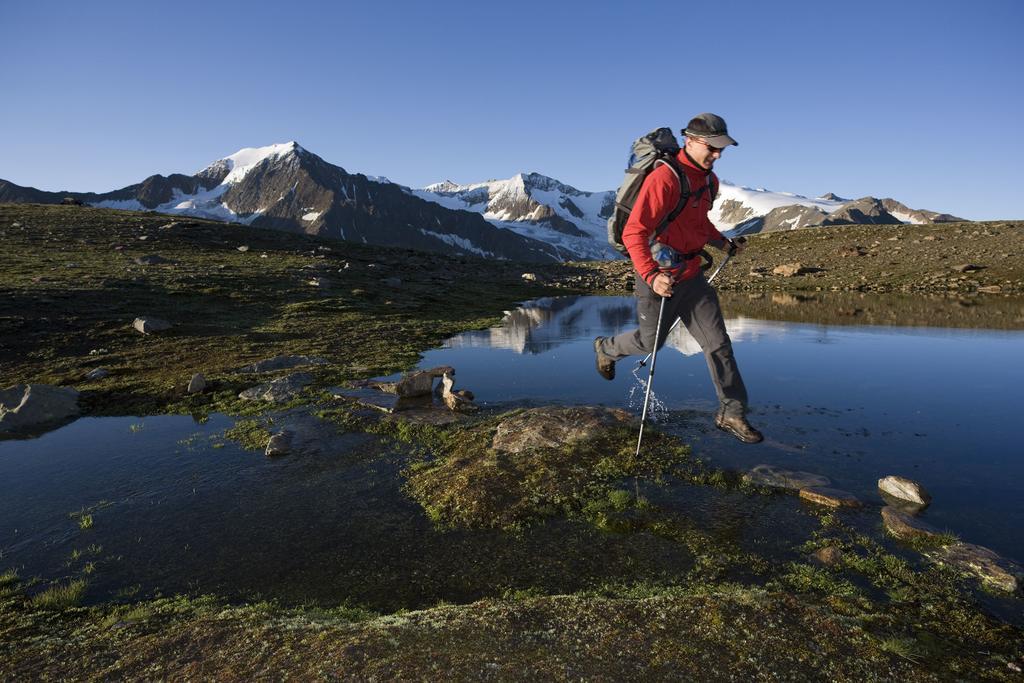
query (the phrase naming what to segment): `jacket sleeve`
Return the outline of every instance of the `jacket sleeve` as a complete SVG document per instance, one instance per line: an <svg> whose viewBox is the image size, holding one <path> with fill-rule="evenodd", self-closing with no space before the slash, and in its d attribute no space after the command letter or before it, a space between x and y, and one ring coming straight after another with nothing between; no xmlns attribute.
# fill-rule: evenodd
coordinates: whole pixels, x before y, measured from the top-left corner
<svg viewBox="0 0 1024 683"><path fill-rule="evenodd" d="M652 277L659 272L659 266L652 256L649 241L655 230L667 216L678 201L679 197L678 183L671 169L665 166L660 166L647 177L641 188L629 218L623 230L622 240L627 249L634 267L643 279L650 284Z"/></svg>

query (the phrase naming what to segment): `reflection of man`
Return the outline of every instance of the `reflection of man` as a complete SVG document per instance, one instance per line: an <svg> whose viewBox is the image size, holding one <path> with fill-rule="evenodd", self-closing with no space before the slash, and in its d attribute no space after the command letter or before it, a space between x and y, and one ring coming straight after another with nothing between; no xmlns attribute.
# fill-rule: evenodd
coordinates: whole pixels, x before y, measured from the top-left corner
<svg viewBox="0 0 1024 683"><path fill-rule="evenodd" d="M720 403L715 420L716 426L746 443L757 443L764 438L746 419L747 392L735 360L715 290L707 283L700 269L699 251L707 244L722 248L728 246L742 252L745 245L725 239L707 217L718 182L711 169L727 146L738 144L728 133L725 121L715 114L705 113L693 118L684 132L685 145L676 158L676 169L661 163L644 181L622 235L636 272L636 291L639 329L608 338L598 337L594 343L598 372L606 379L614 379L615 361L631 355L645 355L653 351L661 301L665 297L664 319L656 344L661 347L673 322L678 317L703 350ZM683 211L652 241L655 230L678 204L681 190L677 172L684 172L689 182L690 196Z"/></svg>

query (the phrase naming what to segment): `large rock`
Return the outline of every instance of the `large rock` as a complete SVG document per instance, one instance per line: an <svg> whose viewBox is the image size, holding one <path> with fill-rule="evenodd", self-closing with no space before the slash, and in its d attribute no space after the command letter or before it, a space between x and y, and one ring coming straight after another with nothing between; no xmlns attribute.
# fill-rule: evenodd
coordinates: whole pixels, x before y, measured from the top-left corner
<svg viewBox="0 0 1024 683"><path fill-rule="evenodd" d="M827 477L807 472L786 470L765 464L756 466L744 475L744 481L758 485L796 491L806 488L822 486L827 486L832 483Z"/></svg>
<svg viewBox="0 0 1024 683"><path fill-rule="evenodd" d="M79 411L78 402L79 393L75 389L37 384L35 385L15 385L0 391L0 434L12 435L40 430L62 423L78 415Z"/></svg>
<svg viewBox="0 0 1024 683"><path fill-rule="evenodd" d="M830 507L844 507L857 508L862 507L862 503L854 496L847 492L836 489L825 487L810 487L800 489L799 494L800 498L807 500L813 503Z"/></svg>
<svg viewBox="0 0 1024 683"><path fill-rule="evenodd" d="M259 386L244 390L239 394L239 398L246 400L260 400L281 403L288 402L301 392L304 387L313 382L313 376L307 373L296 373Z"/></svg>
<svg viewBox="0 0 1024 683"><path fill-rule="evenodd" d="M891 506L886 506L881 509L881 514L885 528L891 534L897 538L905 540L916 538L933 538L943 535L941 531L903 511Z"/></svg>
<svg viewBox="0 0 1024 683"><path fill-rule="evenodd" d="M466 390L454 390L454 379L450 373L444 373L442 377L442 400L449 409L455 412L472 412L476 411L480 408L473 403L473 393Z"/></svg>
<svg viewBox="0 0 1024 683"><path fill-rule="evenodd" d="M439 366L428 370L414 371L405 375L396 382L370 382L367 386L373 386L382 391L395 394L405 398L431 395L434 389L433 381L445 374L455 375L455 369L449 366Z"/></svg>
<svg viewBox="0 0 1024 683"><path fill-rule="evenodd" d="M931 501L931 496L918 482L896 475L890 475L878 480L878 487L879 491L892 497L922 507L927 506Z"/></svg>
<svg viewBox="0 0 1024 683"><path fill-rule="evenodd" d="M133 328L139 332L146 335L164 331L171 328L171 323L161 319L149 316L143 316L135 319L133 323Z"/></svg>
<svg viewBox="0 0 1024 683"><path fill-rule="evenodd" d="M492 440L492 447L496 450L511 453L517 453L537 448L554 448L579 442L608 427L633 422L633 417L624 410L593 407L567 407L563 408L534 408L511 416L500 423Z"/></svg>
<svg viewBox="0 0 1024 683"><path fill-rule="evenodd" d="M934 561L952 567L961 572L979 579L985 586L1008 593L1019 593L1024 577L1024 569L1017 563L1002 557L990 549L981 546L965 543L954 543L943 548L928 552L927 556Z"/></svg>

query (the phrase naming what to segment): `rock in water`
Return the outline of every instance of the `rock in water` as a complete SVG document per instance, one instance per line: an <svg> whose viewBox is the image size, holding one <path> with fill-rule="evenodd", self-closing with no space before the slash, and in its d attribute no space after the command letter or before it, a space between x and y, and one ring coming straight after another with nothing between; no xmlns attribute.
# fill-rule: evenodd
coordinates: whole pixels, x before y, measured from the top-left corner
<svg viewBox="0 0 1024 683"><path fill-rule="evenodd" d="M798 471L789 471L765 464L756 466L744 475L744 479L749 482L758 485L797 491L805 488L821 486L827 486L832 483L827 477L811 473Z"/></svg>
<svg viewBox="0 0 1024 683"><path fill-rule="evenodd" d="M197 373L192 376L187 388L187 393L191 394L196 393L201 393L206 389L207 385L205 378L201 373Z"/></svg>
<svg viewBox="0 0 1024 683"><path fill-rule="evenodd" d="M287 430L283 430L272 435L268 442L265 452L266 457L276 457L288 454L291 450L294 433Z"/></svg>
<svg viewBox="0 0 1024 683"><path fill-rule="evenodd" d="M807 500L814 503L831 507L844 507L857 508L862 507L862 503L854 496L847 492L836 489L824 487L810 487L800 489L799 494L800 498Z"/></svg>
<svg viewBox="0 0 1024 683"><path fill-rule="evenodd" d="M915 538L932 538L940 536L942 532L928 524L892 506L882 507L881 514L886 530L895 537L904 540Z"/></svg>
<svg viewBox="0 0 1024 683"><path fill-rule="evenodd" d="M171 328L171 324L164 320L158 318L146 316L136 318L133 324L134 329L145 335L164 331Z"/></svg>
<svg viewBox="0 0 1024 683"><path fill-rule="evenodd" d="M878 480L878 489L883 493L898 499L920 506L927 506L933 498L920 484L909 479L895 475L890 475Z"/></svg>
<svg viewBox="0 0 1024 683"><path fill-rule="evenodd" d="M954 543L943 548L928 552L927 556L934 561L950 566L963 573L976 577L986 586L1009 593L1018 593L1021 589L1021 583L1024 579L1024 569L1015 562L1002 557L988 548L967 543Z"/></svg>
<svg viewBox="0 0 1024 683"><path fill-rule="evenodd" d="M78 402L79 392L70 388L37 384L35 385L15 385L0 391L0 434L14 434L38 430L62 423L78 415L79 411Z"/></svg>
<svg viewBox="0 0 1024 683"><path fill-rule="evenodd" d="M471 392L459 391L453 391L454 380L449 372L442 375L442 398L446 406L451 410L455 412L471 412L480 409L476 405L472 403L472 398L466 398L466 395L472 396Z"/></svg>

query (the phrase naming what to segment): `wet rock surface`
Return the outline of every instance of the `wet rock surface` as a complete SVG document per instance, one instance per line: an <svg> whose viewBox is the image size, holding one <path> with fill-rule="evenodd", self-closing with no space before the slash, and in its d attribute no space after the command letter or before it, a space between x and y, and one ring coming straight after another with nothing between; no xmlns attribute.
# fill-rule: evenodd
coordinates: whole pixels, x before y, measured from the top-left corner
<svg viewBox="0 0 1024 683"><path fill-rule="evenodd" d="M799 489L799 494L800 498L816 504L832 507L859 508L863 506L860 500L848 492L832 488L824 487L808 487Z"/></svg>
<svg viewBox="0 0 1024 683"><path fill-rule="evenodd" d="M897 538L905 540L916 538L935 538L943 534L940 530L924 522L901 510L891 506L882 507L881 516L886 530Z"/></svg>
<svg viewBox="0 0 1024 683"><path fill-rule="evenodd" d="M287 430L282 430L272 435L267 444L265 451L266 457L278 457L286 455L291 452L292 444L294 437L294 432Z"/></svg>
<svg viewBox="0 0 1024 683"><path fill-rule="evenodd" d="M807 472L787 470L770 465L763 464L756 466L743 475L744 480L756 485L795 491L806 488L831 485L831 479L822 475Z"/></svg>
<svg viewBox="0 0 1024 683"><path fill-rule="evenodd" d="M966 574L974 577L990 588L1007 593L1020 593L1024 576L1024 568L1014 561L1002 557L988 548L968 543L955 543L927 553L928 557L935 561L952 567Z"/></svg>

